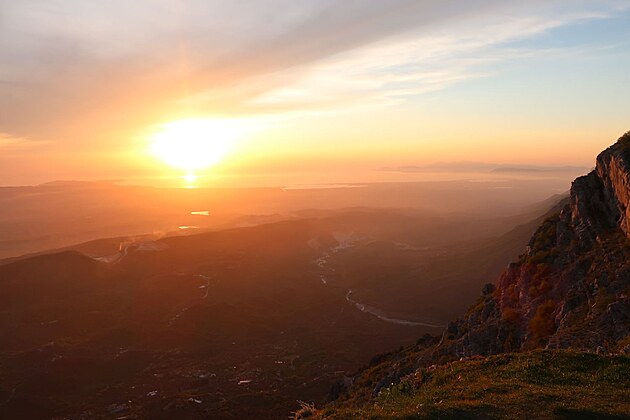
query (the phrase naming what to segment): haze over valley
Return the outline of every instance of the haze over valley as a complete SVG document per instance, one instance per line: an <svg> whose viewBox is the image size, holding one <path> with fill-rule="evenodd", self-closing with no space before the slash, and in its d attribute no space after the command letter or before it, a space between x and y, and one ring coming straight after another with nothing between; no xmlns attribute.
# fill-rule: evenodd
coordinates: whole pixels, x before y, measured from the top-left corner
<svg viewBox="0 0 630 420"><path fill-rule="evenodd" d="M541 217L562 199L561 180L497 179L490 182L456 181L347 185L340 188L184 189L121 186L111 183L53 183L37 187L3 188L3 205L5 259L0 261L5 316L0 332L3 350L10 362L3 371L7 386L23 399L5 406L5 413L46 417L55 413L109 415L121 413L169 418L213 413L228 416L263 416L288 410L302 397L323 404L332 384L347 377L376 354L410 343L425 334L438 334L450 320L464 310L488 278L495 278L522 250ZM19 250L34 256L14 254Z"/></svg>

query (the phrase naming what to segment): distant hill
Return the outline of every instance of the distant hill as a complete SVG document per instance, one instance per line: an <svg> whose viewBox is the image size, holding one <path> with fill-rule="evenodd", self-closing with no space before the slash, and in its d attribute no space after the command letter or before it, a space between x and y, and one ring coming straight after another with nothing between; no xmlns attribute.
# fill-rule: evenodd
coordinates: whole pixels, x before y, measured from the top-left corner
<svg viewBox="0 0 630 420"><path fill-rule="evenodd" d="M563 172L576 174L588 172L588 168L584 167L572 166L501 166L492 169L491 172L496 173L561 173Z"/></svg>
<svg viewBox="0 0 630 420"><path fill-rule="evenodd" d="M410 173L419 172L425 172L482 173L495 173L499 174L504 173L521 173L525 174L530 173L563 173L578 174L588 172L589 168L580 166L551 166L529 165L518 165L475 162L439 162L428 165L410 165L394 167L387 167L381 168L381 171Z"/></svg>
<svg viewBox="0 0 630 420"><path fill-rule="evenodd" d="M142 186L120 185L113 182L86 182L60 181L37 186L11 187L0 187L0 259L73 246L78 243L113 237L150 235L156 238L179 233L190 234L192 230L210 229L215 230L241 226L249 226L294 218L298 212L310 209L316 211L355 208L412 208L442 215L449 215L455 220L471 216L498 219L525 213L528 206L545 199L568 185L569 177L521 179L517 177L497 183L458 181L383 183L366 184L363 188L327 188L305 189L267 188L162 188ZM191 227L185 233L183 227ZM494 230L488 236L498 233Z"/></svg>

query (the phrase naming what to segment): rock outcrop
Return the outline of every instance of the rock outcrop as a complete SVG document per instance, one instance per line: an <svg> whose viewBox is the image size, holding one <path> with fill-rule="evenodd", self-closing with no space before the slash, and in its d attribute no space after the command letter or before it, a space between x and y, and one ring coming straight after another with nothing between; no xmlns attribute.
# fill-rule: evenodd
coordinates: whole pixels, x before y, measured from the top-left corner
<svg viewBox="0 0 630 420"><path fill-rule="evenodd" d="M619 139L618 143L607 149L598 156L597 161L596 172L604 187L605 198L613 208L610 214L612 218L611 222L617 222L620 229L624 232L627 237L630 237L630 132Z"/></svg>
<svg viewBox="0 0 630 420"><path fill-rule="evenodd" d="M569 198L559 210L546 219L532 237L526 251L517 263L511 263L495 285L485 287L481 297L463 318L449 324L439 345L426 355L427 361L442 358L456 358L538 348L571 348L593 351L611 351L625 349L629 343L630 319L630 131L597 157L595 169L587 175L576 179L573 183Z"/></svg>

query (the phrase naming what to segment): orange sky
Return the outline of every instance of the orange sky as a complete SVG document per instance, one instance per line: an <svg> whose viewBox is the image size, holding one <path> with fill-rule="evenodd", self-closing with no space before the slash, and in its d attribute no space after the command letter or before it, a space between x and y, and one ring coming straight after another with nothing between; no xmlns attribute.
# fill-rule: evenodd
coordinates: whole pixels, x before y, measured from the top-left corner
<svg viewBox="0 0 630 420"><path fill-rule="evenodd" d="M58 179L120 179L157 185L190 172L186 164L167 165L177 153L198 161L200 153L212 154L221 148L220 160L209 155L207 168L193 168L204 184L225 186L272 183L406 180L404 173L393 177L381 169L449 162L483 162L493 164L591 166L596 154L628 129L629 85L628 6L620 1L585 2L460 2L370 1L352 3L272 0L266 4L192 1L183 5L167 1L94 3L67 0L55 2L0 2L0 184L7 185L33 184ZM152 143L167 124L183 120L212 121L239 127L237 134L201 129L187 141L177 131L162 156L152 152Z"/></svg>

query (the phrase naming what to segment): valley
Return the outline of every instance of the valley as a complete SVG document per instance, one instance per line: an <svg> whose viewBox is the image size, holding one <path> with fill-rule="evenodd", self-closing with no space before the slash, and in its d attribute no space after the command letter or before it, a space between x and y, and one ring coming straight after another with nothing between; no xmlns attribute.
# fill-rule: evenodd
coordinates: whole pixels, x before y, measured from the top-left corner
<svg viewBox="0 0 630 420"><path fill-rule="evenodd" d="M278 412L291 412L300 398L323 402L336 382L342 382L372 356L412 342L425 333L438 334L449 319L444 314L461 311L462 305L452 305L436 312L434 290L444 282L442 276L424 277L427 268L443 273L448 257L466 259L471 246L459 243L457 232L441 237L439 245L432 246L431 232L442 229L450 222L428 217L426 212L404 209L353 209L311 212L308 217L254 226L167 237L93 241L61 251L5 261L0 267L0 284L2 288L0 335L1 415L6 416L101 418L120 416L163 418L202 418L209 413L222 418L276 418ZM402 293L416 303L413 310L393 311L387 308L393 298ZM490 267L505 265L502 252L483 261ZM459 283L468 282L469 268L462 266ZM502 237L479 239L490 248ZM373 252L383 255L377 268ZM411 278L425 278L414 286ZM519 236L523 246L526 235Z"/></svg>

